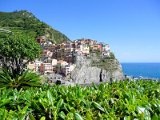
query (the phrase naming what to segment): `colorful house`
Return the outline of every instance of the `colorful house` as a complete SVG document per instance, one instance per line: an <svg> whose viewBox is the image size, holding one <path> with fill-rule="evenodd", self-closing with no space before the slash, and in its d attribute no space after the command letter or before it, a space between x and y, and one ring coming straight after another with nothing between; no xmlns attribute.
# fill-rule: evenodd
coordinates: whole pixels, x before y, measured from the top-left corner
<svg viewBox="0 0 160 120"><path fill-rule="evenodd" d="M51 63L42 63L40 67L40 73L45 74L49 73L53 73L53 67Z"/></svg>
<svg viewBox="0 0 160 120"><path fill-rule="evenodd" d="M88 45L86 44L81 44L80 47L80 51L84 54L89 54L89 50L90 50Z"/></svg>
<svg viewBox="0 0 160 120"><path fill-rule="evenodd" d="M102 47L103 51L107 51L105 52L110 51L110 47L109 44L103 44L103 49Z"/></svg>

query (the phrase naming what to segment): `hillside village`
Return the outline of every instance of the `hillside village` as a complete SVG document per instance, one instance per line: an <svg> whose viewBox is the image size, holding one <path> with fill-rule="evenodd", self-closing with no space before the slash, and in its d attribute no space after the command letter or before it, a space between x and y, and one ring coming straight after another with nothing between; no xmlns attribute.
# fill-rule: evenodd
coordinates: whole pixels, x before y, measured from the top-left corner
<svg viewBox="0 0 160 120"><path fill-rule="evenodd" d="M90 83L99 81L104 82L111 79L111 78L116 79L120 79L123 73L120 64L111 51L109 45L104 43L100 43L95 40L89 39L79 39L72 41L65 35L57 30L54 29L48 25L46 23L42 22L31 13L27 11L23 11L7 12L0 12L0 21L1 21L0 25L3 29L7 29L16 35L17 34L21 34L25 36L29 36L29 38L34 39L39 43L42 49L41 57L29 63L27 67L37 73L41 74L45 81L49 80L49 82L64 81L69 81L72 83L76 83L80 82L80 84L84 84L83 80L86 83L90 82Z"/></svg>
<svg viewBox="0 0 160 120"><path fill-rule="evenodd" d="M75 68L77 64L76 65L77 56L83 56L88 57L92 54L90 53L97 53L97 52L103 56L109 57L110 55L110 46L107 44L102 43L98 43L96 40L86 39L79 39L72 41L66 41L60 44L54 44L50 41L44 36L41 36L36 39L36 40L40 45L41 46L43 51L42 52L41 58L31 62L28 64L27 68L39 73L39 74L46 75L49 81L49 82L53 82L62 81L68 77L74 69ZM81 61L84 62L86 61Z"/></svg>

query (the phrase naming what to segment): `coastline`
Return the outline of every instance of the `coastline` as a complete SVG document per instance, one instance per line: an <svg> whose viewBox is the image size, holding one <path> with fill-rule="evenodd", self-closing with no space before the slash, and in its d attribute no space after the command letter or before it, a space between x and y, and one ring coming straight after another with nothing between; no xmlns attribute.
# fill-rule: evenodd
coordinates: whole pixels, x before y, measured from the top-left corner
<svg viewBox="0 0 160 120"><path fill-rule="evenodd" d="M121 63L123 70L123 72L125 76L129 76L131 78L146 79L151 79L155 80L160 79L160 63Z"/></svg>
<svg viewBox="0 0 160 120"><path fill-rule="evenodd" d="M160 83L160 78L155 78L145 77L141 76L137 77L126 75L125 74L125 79L134 80L146 80L159 81Z"/></svg>

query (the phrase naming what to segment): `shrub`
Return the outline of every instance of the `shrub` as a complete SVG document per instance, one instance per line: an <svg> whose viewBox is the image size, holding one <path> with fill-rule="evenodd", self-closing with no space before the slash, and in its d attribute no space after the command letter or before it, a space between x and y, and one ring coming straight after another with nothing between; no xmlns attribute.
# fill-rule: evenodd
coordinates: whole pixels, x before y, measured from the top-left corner
<svg viewBox="0 0 160 120"><path fill-rule="evenodd" d="M110 84L106 83L98 85L86 86L80 86L78 85L73 87L69 86L60 86L54 85L53 87L45 86L38 88L30 88L26 90L22 90L18 91L15 89L6 89L0 90L0 119L28 119L26 118L33 120L37 119L56 120L98 120L122 120L120 119L129 120L137 119L140 120L159 120L160 116L160 83L152 81L145 81L139 80L141 81L123 81L117 82Z"/></svg>
<svg viewBox="0 0 160 120"><path fill-rule="evenodd" d="M27 70L21 75L19 75L17 74L15 78L11 78L10 72L6 70L4 70L0 72L0 88L4 87L11 88L17 88L17 89L29 87L36 86L40 86L40 82L41 82L40 76L35 73L32 72Z"/></svg>

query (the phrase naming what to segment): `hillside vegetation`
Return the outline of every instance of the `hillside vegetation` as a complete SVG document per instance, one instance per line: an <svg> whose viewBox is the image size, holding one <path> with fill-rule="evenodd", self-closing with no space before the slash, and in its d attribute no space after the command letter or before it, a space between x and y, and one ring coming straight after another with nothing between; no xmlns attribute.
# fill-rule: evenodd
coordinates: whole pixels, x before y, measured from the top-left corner
<svg viewBox="0 0 160 120"><path fill-rule="evenodd" d="M0 12L0 29L3 29L12 31L14 34L18 33L22 34L26 34L31 37L35 38L42 35L46 35L48 38L49 39L55 43L61 43L63 41L68 41L69 39L69 38L60 32L50 27L50 26L36 18L33 14L27 11L23 10L22 11L8 12Z"/></svg>
<svg viewBox="0 0 160 120"><path fill-rule="evenodd" d="M13 89L0 89L0 119L5 119L10 120L17 119L28 119L33 120L38 119L45 120L84 120L134 120L132 119L139 120L160 120L160 83L153 81L146 81L140 80L138 81L121 81L110 84L108 83L98 85L86 86L78 86L73 87L69 86L59 86L55 85L51 87L47 86L44 86L40 88L30 88L26 90L21 89L20 91Z"/></svg>

